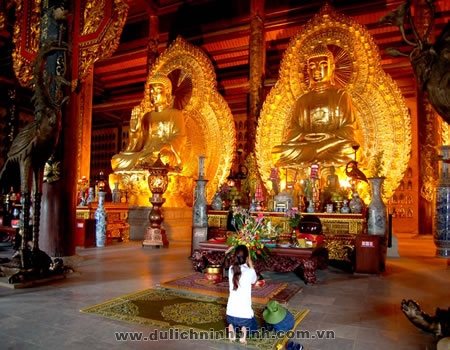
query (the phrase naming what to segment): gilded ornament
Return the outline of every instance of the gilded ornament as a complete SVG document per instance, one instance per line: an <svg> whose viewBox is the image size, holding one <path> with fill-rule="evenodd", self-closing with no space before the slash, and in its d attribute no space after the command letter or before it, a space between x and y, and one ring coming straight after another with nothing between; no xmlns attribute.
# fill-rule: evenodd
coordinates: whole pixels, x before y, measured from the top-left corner
<svg viewBox="0 0 450 350"><path fill-rule="evenodd" d="M347 262L351 262L352 257L354 249L354 238L347 238L343 239L341 238L339 239L332 239L326 240L325 246L328 251L328 258L331 260L343 261Z"/></svg>
<svg viewBox="0 0 450 350"><path fill-rule="evenodd" d="M41 1L39 0L31 1L26 7L26 11L24 11L23 0L17 0L15 9L16 19L13 30L13 39L14 49L12 53L13 63L13 69L20 85L24 87L29 85L32 79L32 75L33 73L31 68L34 58L37 54L39 46L41 13ZM29 28L28 30L24 30L24 28Z"/></svg>
<svg viewBox="0 0 450 350"><path fill-rule="evenodd" d="M44 169L44 182L48 183L52 183L56 182L60 180L60 173L61 163L58 161L54 161L53 156L46 163Z"/></svg>
<svg viewBox="0 0 450 350"><path fill-rule="evenodd" d="M104 18L105 16L109 16L109 23L105 25L103 33L92 40L80 42L79 51L80 49L78 70L79 74L79 80L82 81L86 78L96 61L109 57L118 47L122 30L126 20L129 7L126 0L115 0L110 13L106 13L106 8L101 6L104 0L101 1L97 0L100 8L95 10L95 18L90 15L87 16L83 31L93 31L98 25L98 18ZM99 9L103 9L103 13L100 13Z"/></svg>
<svg viewBox="0 0 450 350"><path fill-rule="evenodd" d="M2 12L0 12L0 30L6 30L7 22L6 14Z"/></svg>
<svg viewBox="0 0 450 350"><path fill-rule="evenodd" d="M93 33L97 31L104 17L106 7L105 0L92 0L87 2L84 11L83 19L84 21L83 26L82 35L87 35Z"/></svg>
<svg viewBox="0 0 450 350"><path fill-rule="evenodd" d="M335 83L347 91L356 109L356 122L355 139L360 146L358 166L363 172L372 169L375 155L382 150L386 174L385 190L384 195L390 197L402 179L410 158L411 142L411 126L410 117L403 97L397 85L382 69L379 51L370 34L363 26L326 4L291 40L285 52L280 66L279 79L266 98L260 116L257 131L255 148L260 175L269 191L271 186L269 179L271 170L275 164L272 154L273 147L280 144L285 140L296 99L309 91L309 84L306 63L311 50L319 45L325 45L332 51L335 62ZM369 197L368 188L362 190L364 197ZM299 166L298 171L304 171L307 165ZM288 181L292 181L294 175L289 174Z"/></svg>
<svg viewBox="0 0 450 350"><path fill-rule="evenodd" d="M222 96L218 93L215 73L210 59L197 47L178 37L156 60L149 73L145 86L144 97L140 104L133 109L130 121L131 130L138 130L139 121L148 113L152 111L152 104L150 98L151 83L156 76L161 75L169 78L172 84L173 108L183 112L187 139L187 147L182 155L183 163L182 169L169 173L170 182L166 194L167 206L181 207L187 205L192 205L194 177L198 175L198 155L205 155L205 177L209 180L206 189L207 202L210 202L216 190L221 183L225 182L232 164L233 156L235 149L235 135L234 120L229 107ZM129 204L134 205L148 206L149 189L145 184L139 186L146 174L137 169L118 171L113 174L115 178L121 178L119 187L127 189L129 194Z"/></svg>

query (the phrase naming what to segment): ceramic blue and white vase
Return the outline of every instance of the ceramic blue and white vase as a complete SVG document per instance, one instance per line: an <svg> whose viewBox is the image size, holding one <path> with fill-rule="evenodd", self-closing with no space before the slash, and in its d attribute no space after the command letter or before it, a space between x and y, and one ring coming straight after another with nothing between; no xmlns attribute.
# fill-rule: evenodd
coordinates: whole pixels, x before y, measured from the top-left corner
<svg viewBox="0 0 450 350"><path fill-rule="evenodd" d="M382 199L381 194L381 187L385 179L384 177L377 177L375 178L370 178L368 179L371 185L372 191L372 199L367 208L367 213L368 217L367 222L367 230L368 234L387 235L388 222L387 219L387 208Z"/></svg>
<svg viewBox="0 0 450 350"><path fill-rule="evenodd" d="M352 198L349 203L349 206L351 213L356 214L361 214L364 206L364 203L357 192L356 191L352 194Z"/></svg>
<svg viewBox="0 0 450 350"><path fill-rule="evenodd" d="M343 207L341 209L341 213L346 214L350 213L350 209L348 205L348 199L344 199L343 202Z"/></svg>
<svg viewBox="0 0 450 350"><path fill-rule="evenodd" d="M435 221L433 238L436 248L436 256L446 258L450 257L450 178L449 171L450 149L449 145L439 146L442 159L440 163L439 176L439 180L436 187L436 209L434 223Z"/></svg>
<svg viewBox="0 0 450 350"><path fill-rule="evenodd" d="M94 187L90 187L88 190L88 193L87 204L94 202L95 198L95 192Z"/></svg>
<svg viewBox="0 0 450 350"><path fill-rule="evenodd" d="M105 192L101 191L98 194L98 206L95 212L94 217L96 221L96 247L104 247L106 240L106 234L107 216L106 211L104 205L105 196Z"/></svg>
<svg viewBox="0 0 450 350"><path fill-rule="evenodd" d="M308 206L306 209L306 212L310 213L314 213L315 212L315 208L314 201L311 199L309 199Z"/></svg>
<svg viewBox="0 0 450 350"><path fill-rule="evenodd" d="M219 193L217 192L216 192L212 200L211 204L211 208L214 210L222 210L222 199Z"/></svg>
<svg viewBox="0 0 450 350"><path fill-rule="evenodd" d="M205 193L205 187L208 181L209 180L204 180L198 179L200 180L195 180L197 184L195 191L195 199L193 209L193 227L208 227L207 204Z"/></svg>

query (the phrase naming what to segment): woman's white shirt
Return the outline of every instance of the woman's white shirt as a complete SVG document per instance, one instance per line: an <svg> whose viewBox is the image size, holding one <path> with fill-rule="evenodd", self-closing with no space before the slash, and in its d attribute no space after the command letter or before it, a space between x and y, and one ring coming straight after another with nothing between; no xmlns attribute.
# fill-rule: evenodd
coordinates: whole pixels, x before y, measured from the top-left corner
<svg viewBox="0 0 450 350"><path fill-rule="evenodd" d="M232 265L229 269L229 297L227 307L226 314L231 316L243 318L252 318L254 314L252 307L251 292L252 284L256 283L257 279L256 273L254 269L249 267L246 263L241 266L241 272L242 272L237 290L233 290L233 272Z"/></svg>

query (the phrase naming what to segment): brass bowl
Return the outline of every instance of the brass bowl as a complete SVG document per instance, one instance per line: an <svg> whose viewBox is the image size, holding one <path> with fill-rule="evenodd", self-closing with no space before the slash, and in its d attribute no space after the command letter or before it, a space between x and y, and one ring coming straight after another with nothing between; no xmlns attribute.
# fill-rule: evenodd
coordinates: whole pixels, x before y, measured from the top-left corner
<svg viewBox="0 0 450 350"><path fill-rule="evenodd" d="M223 267L220 265L208 265L206 268L206 273L211 274L218 274L222 275L223 273Z"/></svg>
<svg viewBox="0 0 450 350"><path fill-rule="evenodd" d="M222 281L223 279L223 267L220 265L209 265L206 267L205 274L205 278L212 283L218 283Z"/></svg>

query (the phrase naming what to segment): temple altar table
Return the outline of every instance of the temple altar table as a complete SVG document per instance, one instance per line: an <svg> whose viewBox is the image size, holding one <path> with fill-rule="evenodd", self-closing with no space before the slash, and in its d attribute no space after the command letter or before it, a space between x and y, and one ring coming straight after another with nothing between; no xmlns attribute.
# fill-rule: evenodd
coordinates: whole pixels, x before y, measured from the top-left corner
<svg viewBox="0 0 450 350"><path fill-rule="evenodd" d="M255 271L294 272L299 273L307 284L312 284L316 282L316 269L326 269L328 265L328 250L322 247L312 248L289 248L275 247L269 249L269 254L266 260L258 259L254 262ZM199 242L200 249L194 252L192 259L195 270L200 271L204 270L207 265L222 265L226 270L231 264L230 255L225 256L225 253L229 247L226 243L218 243L209 241Z"/></svg>

